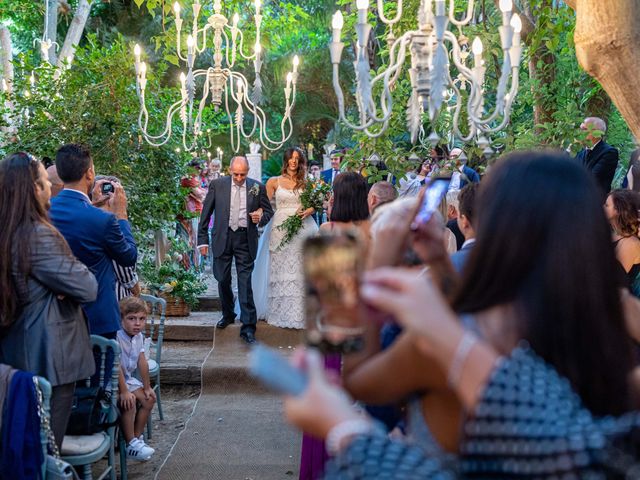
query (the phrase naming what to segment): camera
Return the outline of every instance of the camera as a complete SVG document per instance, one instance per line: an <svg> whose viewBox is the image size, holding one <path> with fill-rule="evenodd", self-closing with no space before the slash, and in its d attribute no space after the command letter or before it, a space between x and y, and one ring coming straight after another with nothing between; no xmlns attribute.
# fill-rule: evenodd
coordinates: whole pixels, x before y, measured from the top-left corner
<svg viewBox="0 0 640 480"><path fill-rule="evenodd" d="M114 186L113 184L109 182L106 182L102 184L101 189L101 193L104 195L111 194L109 193L114 193Z"/></svg>

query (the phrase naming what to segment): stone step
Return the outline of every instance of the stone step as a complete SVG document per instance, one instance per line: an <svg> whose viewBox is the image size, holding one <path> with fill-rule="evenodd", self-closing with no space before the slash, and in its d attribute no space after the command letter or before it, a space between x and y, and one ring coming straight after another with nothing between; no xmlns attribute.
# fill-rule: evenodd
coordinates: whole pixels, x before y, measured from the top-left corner
<svg viewBox="0 0 640 480"><path fill-rule="evenodd" d="M163 385L187 385L200 384L201 378L201 367L205 359L213 347L214 362L206 363L213 370L208 373L207 378L215 385L218 380L233 378L234 389L241 391L247 389L256 392L255 382L248 376L247 367L249 347L239 338L240 326L237 322L223 330L215 330L211 327L208 341L199 340L193 341L164 341L163 346L161 364L161 381ZM288 356L294 352L296 347L303 342L303 331L277 328L269 325L264 322L259 322L256 334L257 340L263 344L279 350L284 355ZM229 385L228 381L224 382L220 381L221 384Z"/></svg>
<svg viewBox="0 0 640 480"><path fill-rule="evenodd" d="M194 311L199 312L216 311L221 310L221 305L219 297L216 295L205 295L198 298L198 305L194 309Z"/></svg>
<svg viewBox="0 0 640 480"><path fill-rule="evenodd" d="M211 342L213 338L213 332L216 323L220 320L222 316L221 312L217 311L207 312L192 312L190 316L186 317L166 317L165 322L164 341L198 341Z"/></svg>

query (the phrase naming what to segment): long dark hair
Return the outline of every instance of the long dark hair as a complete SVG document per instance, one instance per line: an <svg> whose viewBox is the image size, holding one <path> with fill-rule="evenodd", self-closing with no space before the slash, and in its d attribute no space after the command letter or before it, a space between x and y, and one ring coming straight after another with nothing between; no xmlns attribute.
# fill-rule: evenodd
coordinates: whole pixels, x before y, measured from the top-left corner
<svg viewBox="0 0 640 480"><path fill-rule="evenodd" d="M30 244L29 240L33 232L33 225L39 222L50 226L47 217L47 213L39 201L36 190L35 185L39 180L39 161L25 152L19 152L8 156L0 162L0 222L2 226L0 230L0 326L5 327L11 325L19 305L19 295L12 273L13 261L17 262L18 271L27 278L30 268Z"/></svg>
<svg viewBox="0 0 640 480"><path fill-rule="evenodd" d="M619 235L624 236L634 236L638 235L640 224L639 212L640 206L640 193L634 191L623 189L612 190L609 195L613 203L614 208L616 212L615 223L614 228Z"/></svg>
<svg viewBox="0 0 640 480"><path fill-rule="evenodd" d="M481 186L478 199L477 240L463 275L462 284L454 299L454 308L461 313L474 313L500 304L512 304L515 310L518 333L529 342L532 348L569 380L588 408L597 415L622 413L632 408L627 378L633 366L631 341L625 327L619 290L616 286L617 265L598 187L589 174L562 154L547 152L522 152L509 155L495 166Z"/></svg>
<svg viewBox="0 0 640 480"><path fill-rule="evenodd" d="M640 192L640 149L635 149L632 153L630 157L629 168L632 174L633 184L633 191Z"/></svg>
<svg viewBox="0 0 640 480"><path fill-rule="evenodd" d="M369 213L367 199L368 191L366 179L358 173L354 172L345 172L336 176L332 184L333 190L333 205L331 213L331 221L344 222L352 222L364 220L369 217Z"/></svg>
<svg viewBox="0 0 640 480"><path fill-rule="evenodd" d="M306 182L306 177L307 173L306 166L306 158L303 152L300 148L296 147L286 149L283 156L283 162L281 171L281 175L287 174L288 164L289 160L293 157L294 152L298 153L299 158L297 170L294 178L295 184L294 190L299 190L303 188Z"/></svg>

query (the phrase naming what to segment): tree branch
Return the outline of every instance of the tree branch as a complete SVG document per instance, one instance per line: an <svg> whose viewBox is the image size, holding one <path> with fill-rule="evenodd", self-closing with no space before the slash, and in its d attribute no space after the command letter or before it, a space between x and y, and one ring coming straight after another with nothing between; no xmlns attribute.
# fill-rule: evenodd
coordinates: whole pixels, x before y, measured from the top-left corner
<svg viewBox="0 0 640 480"><path fill-rule="evenodd" d="M89 0L79 0L78 6L68 31L58 59L58 67L63 67L66 61L72 62L75 50L81 39L90 11L92 3L89 3Z"/></svg>
<svg viewBox="0 0 640 480"><path fill-rule="evenodd" d="M11 93L13 88L14 73L12 51L12 44L11 35L7 27L2 23L0 23L0 62L2 66L2 75L0 78L6 81L7 87L9 93Z"/></svg>

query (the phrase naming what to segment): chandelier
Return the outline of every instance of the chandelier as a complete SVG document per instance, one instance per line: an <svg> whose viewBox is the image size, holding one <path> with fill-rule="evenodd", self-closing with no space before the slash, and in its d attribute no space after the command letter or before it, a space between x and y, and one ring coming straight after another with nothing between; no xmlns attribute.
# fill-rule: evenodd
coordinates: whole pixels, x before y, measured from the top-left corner
<svg viewBox="0 0 640 480"><path fill-rule="evenodd" d="M508 124L512 103L517 93L519 67L522 50L520 36L522 24L518 14L512 14L512 0L500 0L499 5L502 15L502 24L499 28L503 56L501 73L495 95L495 106L492 112L486 113L483 87L486 69L482 58L483 44L477 37L473 40L470 53L468 39L462 34L458 37L449 30L450 23L460 29L473 19L474 0L469 0L465 16L461 20L455 17L454 0L450 0L447 16L445 0L421 0L417 15L418 30L409 30L396 39L392 28L402 17L402 0L398 0L396 16L390 19L384 15L383 0L377 0L378 17L388 28L389 63L385 70L375 75L371 74L367 46L372 26L368 22L369 0L357 0L358 19L355 27L357 35L355 70L356 87L355 100L359 115L359 123L350 123L345 114L344 97L339 80L339 68L344 44L340 41L343 24L342 12L337 11L332 18L333 39L330 45L331 61L333 65L333 85L338 101L340 120L354 130L363 131L372 138L382 135L388 127L393 107L392 91L401 73L407 56L412 60L408 69L411 86L411 94L407 106L406 119L412 142L428 140L434 147L440 138L433 128L445 104L453 111L452 124L453 134L464 142L475 140L486 153L492 152L485 135L500 131ZM432 128L431 134L425 139L422 116L426 112ZM471 52L473 56L473 67L466 65ZM380 91L379 107L376 101L374 91ZM465 134L460 126L466 122ZM451 61L455 67L452 74ZM509 78L512 82L508 91ZM460 113L464 110L463 121Z"/></svg>
<svg viewBox="0 0 640 480"><path fill-rule="evenodd" d="M155 135L149 132L149 115L145 101L148 67L141 59L142 50L138 44L134 48L137 93L140 101L139 127L144 139L153 146L165 145L172 137L174 117L178 117L182 127L182 144L185 150L190 151L201 146L200 137L211 130L203 126L203 112L208 103L217 111L224 107L229 123L232 151L239 152L241 138L257 140L268 150L277 150L291 137L293 128L291 113L295 102L299 57L294 55L292 70L287 75L284 90L285 105L280 124L280 138L274 140L268 136L266 115L260 105L263 101L262 81L260 76L263 63L262 48L260 41L262 18L260 12L262 0L255 0L255 41L252 54L245 54L244 34L238 27L240 16L235 12L231 22L222 13L221 0L213 0L213 14L208 17L206 25L199 27L199 18L202 8L199 0L192 3L193 21L190 31L184 40L180 3L174 3L175 23L177 32L176 47L177 56L186 66L186 71L180 72L178 85L180 98L168 108L164 130ZM194 69L197 57L207 51L208 34L212 34L212 65L205 69ZM253 62L254 78L252 87L245 75L234 69L239 58ZM252 116L251 120L245 121L245 116Z"/></svg>

